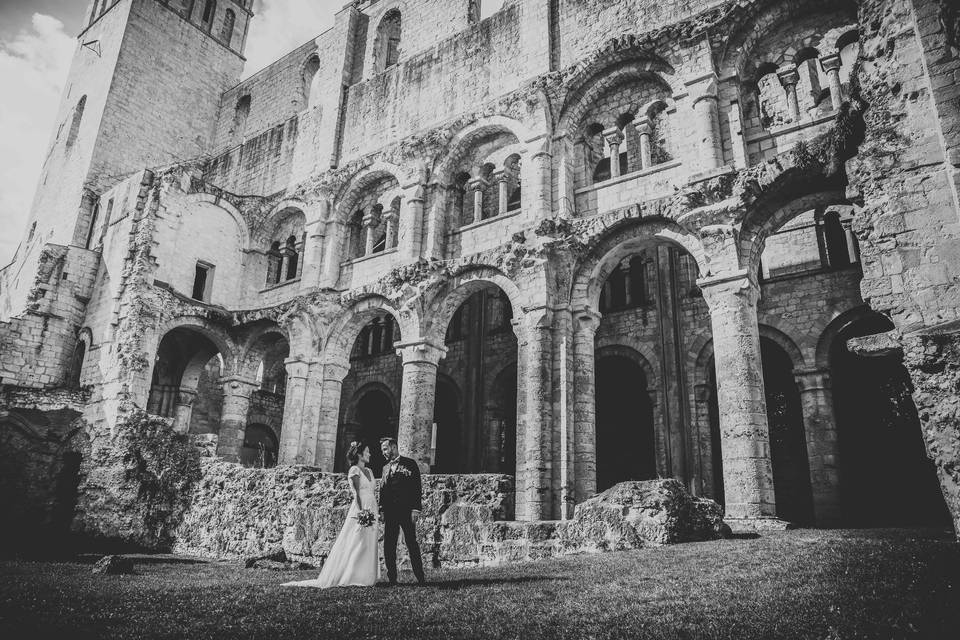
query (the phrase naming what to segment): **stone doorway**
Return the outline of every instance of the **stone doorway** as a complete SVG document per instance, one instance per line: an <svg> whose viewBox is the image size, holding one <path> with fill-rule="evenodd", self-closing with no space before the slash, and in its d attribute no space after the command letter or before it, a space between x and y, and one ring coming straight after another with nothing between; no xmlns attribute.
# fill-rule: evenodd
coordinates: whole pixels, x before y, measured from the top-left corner
<svg viewBox="0 0 960 640"><path fill-rule="evenodd" d="M641 366L629 358L619 355L602 355L596 359L596 421L597 491L601 492L623 481L652 479L657 477L655 436L652 403L649 395L646 377Z"/></svg>

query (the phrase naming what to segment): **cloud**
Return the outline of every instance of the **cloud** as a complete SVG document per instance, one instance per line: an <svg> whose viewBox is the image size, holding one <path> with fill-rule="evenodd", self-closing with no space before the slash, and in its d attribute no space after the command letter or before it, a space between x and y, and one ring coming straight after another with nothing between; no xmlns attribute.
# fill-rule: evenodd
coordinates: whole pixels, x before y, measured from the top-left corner
<svg viewBox="0 0 960 640"><path fill-rule="evenodd" d="M255 16L251 24L246 47L247 59L245 75L249 76L270 64L329 28L333 25L334 14L346 4L345 0L259 0L254 9Z"/></svg>
<svg viewBox="0 0 960 640"><path fill-rule="evenodd" d="M58 108L61 94L75 46L75 40L65 32L63 23L48 15L34 14L30 26L21 30L9 43L0 43L0 86L4 87L3 98L0 102L0 138L4 151L0 156L0 225L5 230L0 235L0 266L7 264L12 258L25 225Z"/></svg>

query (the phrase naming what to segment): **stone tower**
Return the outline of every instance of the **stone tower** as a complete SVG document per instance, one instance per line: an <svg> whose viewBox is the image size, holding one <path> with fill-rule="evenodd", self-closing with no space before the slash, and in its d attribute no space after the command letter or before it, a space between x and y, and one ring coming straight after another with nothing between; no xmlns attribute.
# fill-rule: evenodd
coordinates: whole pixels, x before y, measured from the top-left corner
<svg viewBox="0 0 960 640"><path fill-rule="evenodd" d="M99 196L137 169L170 165L204 156L208 152L221 95L238 81L244 64L243 54L253 0L94 0L80 34L28 223L13 262L0 276L0 320L22 313L35 286L42 250L48 245L96 249L113 213L98 205Z"/></svg>

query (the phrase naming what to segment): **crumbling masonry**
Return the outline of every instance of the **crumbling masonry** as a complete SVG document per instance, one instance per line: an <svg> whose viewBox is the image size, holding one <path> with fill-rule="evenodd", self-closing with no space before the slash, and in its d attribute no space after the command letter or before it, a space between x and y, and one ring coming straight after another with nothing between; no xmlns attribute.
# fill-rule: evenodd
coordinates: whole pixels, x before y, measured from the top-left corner
<svg viewBox="0 0 960 640"><path fill-rule="evenodd" d="M302 556L318 555L337 524L327 515L349 441L393 435L427 473L442 526L500 522L502 538L559 540L555 533L577 506L621 481L675 477L694 497L715 499L734 528L761 529L796 524L960 524L960 204L960 12L948 0L508 0L487 18L478 0L354 0L336 14L333 28L241 82L252 0L96 0L81 34L27 229L13 262L0 272L0 493L25 539L65 532L230 556L282 542ZM191 459L197 444L220 461ZM296 517L275 506L300 500Z"/></svg>

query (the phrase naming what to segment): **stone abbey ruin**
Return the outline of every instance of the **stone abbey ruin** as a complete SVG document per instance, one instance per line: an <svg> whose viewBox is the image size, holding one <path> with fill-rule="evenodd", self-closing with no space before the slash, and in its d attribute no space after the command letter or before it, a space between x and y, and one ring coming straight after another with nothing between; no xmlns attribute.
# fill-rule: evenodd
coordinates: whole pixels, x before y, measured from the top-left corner
<svg viewBox="0 0 960 640"><path fill-rule="evenodd" d="M737 531L806 526L960 526L960 9L950 0L511 0L482 19L480 0L352 0L336 14L333 28L241 81L253 0L95 0L78 44L27 227L13 262L0 271L0 485L11 544L47 544L66 536L229 558L281 546L293 557L323 557L345 513L344 453L351 440L394 435L426 473L424 533L436 562L493 562L640 544L627 525L651 542L691 539L729 526ZM664 532L636 506L619 526L596 496L620 500L632 485L683 515L687 530Z"/></svg>

